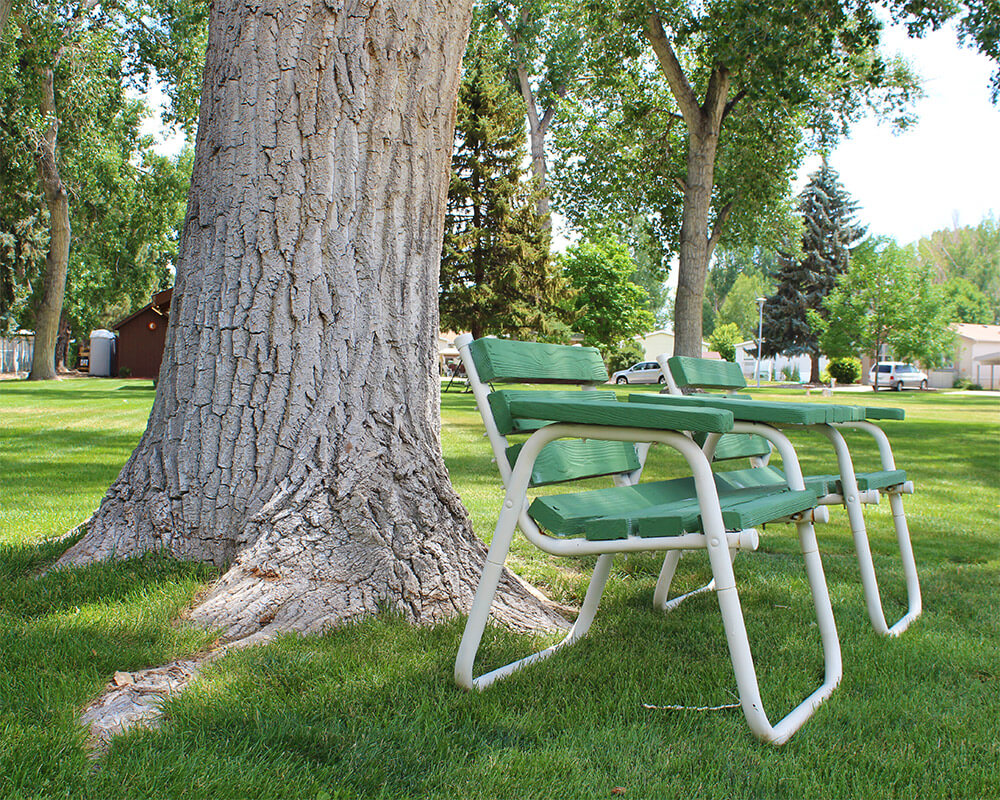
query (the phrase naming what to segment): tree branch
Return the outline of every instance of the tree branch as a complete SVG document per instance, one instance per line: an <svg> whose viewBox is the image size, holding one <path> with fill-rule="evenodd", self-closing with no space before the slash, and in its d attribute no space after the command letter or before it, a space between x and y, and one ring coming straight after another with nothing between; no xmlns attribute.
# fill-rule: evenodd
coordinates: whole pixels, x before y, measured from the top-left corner
<svg viewBox="0 0 1000 800"><path fill-rule="evenodd" d="M747 89L741 89L725 106L722 116L722 121L726 118L739 102L747 96Z"/></svg>
<svg viewBox="0 0 1000 800"><path fill-rule="evenodd" d="M668 38L659 16L651 9L644 28L644 34L650 42L664 75L689 127L693 127L702 121L703 113L693 89L687 79Z"/></svg>
<svg viewBox="0 0 1000 800"><path fill-rule="evenodd" d="M732 211L734 205L733 201L729 201L719 211L713 224L712 231L708 241L707 257L706 261L711 259L715 248L722 234L726 222Z"/></svg>
<svg viewBox="0 0 1000 800"><path fill-rule="evenodd" d="M706 94L704 109L715 133L719 132L724 115L730 82L730 73L727 67L721 66L715 66L711 73Z"/></svg>

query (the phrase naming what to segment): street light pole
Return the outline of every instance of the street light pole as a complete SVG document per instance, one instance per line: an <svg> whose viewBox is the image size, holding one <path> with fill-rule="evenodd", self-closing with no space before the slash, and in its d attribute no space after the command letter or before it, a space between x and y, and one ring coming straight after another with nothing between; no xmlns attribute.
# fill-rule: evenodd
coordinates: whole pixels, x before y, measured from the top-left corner
<svg viewBox="0 0 1000 800"><path fill-rule="evenodd" d="M758 306L759 317L758 340L757 354L756 373L756 384L757 388L760 388L760 368L762 341L762 322L763 308L767 298L759 297L755 299Z"/></svg>

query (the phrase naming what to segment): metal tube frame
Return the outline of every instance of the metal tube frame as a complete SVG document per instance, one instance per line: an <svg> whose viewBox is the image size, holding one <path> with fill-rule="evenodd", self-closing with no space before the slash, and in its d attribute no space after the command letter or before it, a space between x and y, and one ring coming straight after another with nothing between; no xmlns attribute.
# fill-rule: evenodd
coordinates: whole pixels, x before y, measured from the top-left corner
<svg viewBox="0 0 1000 800"><path fill-rule="evenodd" d="M711 465L698 446L681 433L659 430L556 423L537 430L524 444L510 474L499 519L456 658L455 681L467 689L480 689L581 639L592 624L616 552L705 548L708 552L743 712L751 731L763 741L783 744L833 691L843 675L840 646L812 522L803 519L797 525L823 647L825 672L823 684L775 725L770 724L763 706L735 581L731 551L740 541L740 533L726 533ZM538 531L534 523L522 532L534 543L538 534L546 540L544 550L559 554L600 553L580 614L565 639L552 646L474 678L472 669L515 530L524 517L525 498L534 461L546 443L562 437L572 437L666 444L682 453L692 470L704 534L591 542L584 539L556 540ZM801 472L793 472L791 479L802 489ZM756 433L759 426L741 423Z"/></svg>

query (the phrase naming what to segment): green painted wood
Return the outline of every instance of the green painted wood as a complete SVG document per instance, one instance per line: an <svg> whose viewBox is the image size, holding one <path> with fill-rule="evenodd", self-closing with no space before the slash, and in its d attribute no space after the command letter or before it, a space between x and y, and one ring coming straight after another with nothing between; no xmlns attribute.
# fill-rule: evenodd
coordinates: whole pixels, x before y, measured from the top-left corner
<svg viewBox="0 0 1000 800"><path fill-rule="evenodd" d="M720 461L767 456L771 451L770 446L766 440L756 435L726 434L721 436L716 446L713 461ZM700 438L699 445L704 445L705 436L698 436L696 442Z"/></svg>
<svg viewBox="0 0 1000 800"><path fill-rule="evenodd" d="M539 486L598 476L611 475L637 470L640 466L634 447L631 443L594 440L558 440L547 444L534 462L531 477L531 486ZM524 444L519 444L508 448L506 454L512 468Z"/></svg>
<svg viewBox="0 0 1000 800"><path fill-rule="evenodd" d="M469 346L480 380L487 383L499 382L536 383L602 383L608 381L608 375L599 351L595 348L560 345L489 338L474 340Z"/></svg>
<svg viewBox="0 0 1000 800"><path fill-rule="evenodd" d="M856 478L859 490L878 490L904 483L906 479L906 471L897 469L857 473ZM833 476L835 481L835 491L843 495L839 476Z"/></svg>
<svg viewBox="0 0 1000 800"><path fill-rule="evenodd" d="M712 360L692 357L675 356L668 359L668 366L676 383L680 387L739 389L746 386L746 381L739 366L733 362Z"/></svg>
<svg viewBox="0 0 1000 800"><path fill-rule="evenodd" d="M548 390L500 390L489 395L487 399L499 431L504 435L531 432L552 422L552 420L544 420L532 418L516 418L510 413L509 403L515 399L548 399L575 402L594 402L613 403L618 402L616 393L612 391Z"/></svg>
<svg viewBox="0 0 1000 800"><path fill-rule="evenodd" d="M703 530L692 477L630 486L537 498L528 509L532 518L547 531L560 536L581 536L595 540L618 539L629 535L652 536L668 536ZM752 527L813 508L818 497L814 490L790 491L782 484L753 488L739 487L734 490L729 482L716 479L725 526L730 530Z"/></svg>
<svg viewBox="0 0 1000 800"><path fill-rule="evenodd" d="M496 416L497 412L493 402L505 402L510 418L547 419L560 422L681 431L691 431L725 433L731 429L734 417L729 411L705 408L693 408L648 407L632 403L590 401L546 398L544 392L522 392L514 396L509 396L503 391L491 393L490 402Z"/></svg>
<svg viewBox="0 0 1000 800"><path fill-rule="evenodd" d="M905 420L905 409L885 407L864 407L865 416L864 419L873 420Z"/></svg>
<svg viewBox="0 0 1000 800"><path fill-rule="evenodd" d="M631 403L671 406L681 408L714 408L729 411L740 421L785 424L819 424L836 421L836 417L843 416L853 417L857 414L848 406L838 407L825 404L783 403L753 400L735 399L717 395L697 395L689 396L654 394L630 394L627 400Z"/></svg>

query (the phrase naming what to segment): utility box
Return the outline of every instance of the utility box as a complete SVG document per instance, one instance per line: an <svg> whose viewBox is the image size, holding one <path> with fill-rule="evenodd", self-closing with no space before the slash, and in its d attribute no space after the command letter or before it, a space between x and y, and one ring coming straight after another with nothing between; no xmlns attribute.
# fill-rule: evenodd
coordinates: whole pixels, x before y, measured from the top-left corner
<svg viewBox="0 0 1000 800"><path fill-rule="evenodd" d="M115 334L109 330L99 329L90 332L89 374L92 376L111 377L115 352Z"/></svg>

